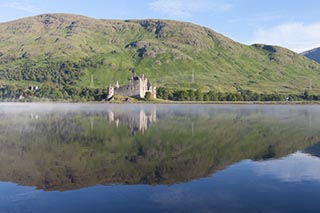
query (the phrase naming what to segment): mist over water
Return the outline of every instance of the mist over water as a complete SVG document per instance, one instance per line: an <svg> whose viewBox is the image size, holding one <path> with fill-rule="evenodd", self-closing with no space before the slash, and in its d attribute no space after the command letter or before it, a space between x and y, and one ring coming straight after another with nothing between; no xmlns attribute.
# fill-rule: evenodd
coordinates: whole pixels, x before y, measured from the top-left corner
<svg viewBox="0 0 320 213"><path fill-rule="evenodd" d="M173 211L209 212L216 211L239 212L254 212L280 210L284 212L315 211L318 206L316 199L320 182L319 163L320 109L316 106L234 105L135 105L91 104L24 104L0 103L0 206L0 212L44 212L65 212L76 211L80 212L131 211L150 211L154 212ZM264 202L270 202L274 204L266 206Z"/></svg>

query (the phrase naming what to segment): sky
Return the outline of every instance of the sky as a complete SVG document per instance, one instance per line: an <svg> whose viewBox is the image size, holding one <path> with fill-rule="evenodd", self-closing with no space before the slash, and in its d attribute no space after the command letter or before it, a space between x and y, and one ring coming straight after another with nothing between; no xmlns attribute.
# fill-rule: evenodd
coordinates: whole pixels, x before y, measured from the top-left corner
<svg viewBox="0 0 320 213"><path fill-rule="evenodd" d="M199 25L208 27L238 42L246 44L261 43L285 47L299 53L303 51L309 50L320 46L320 17L319 13L320 5L320 1L316 0L115 0L6 0L0 0L0 22L4 22L14 20L20 18L47 13L69 13L87 16L95 18L112 19L142 19L149 18L170 19L191 22Z"/></svg>

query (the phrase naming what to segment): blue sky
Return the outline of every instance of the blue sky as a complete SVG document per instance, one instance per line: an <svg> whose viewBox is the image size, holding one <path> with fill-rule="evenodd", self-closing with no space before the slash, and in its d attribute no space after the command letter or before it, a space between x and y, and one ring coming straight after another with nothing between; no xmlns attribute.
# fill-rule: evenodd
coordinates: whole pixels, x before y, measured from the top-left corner
<svg viewBox="0 0 320 213"><path fill-rule="evenodd" d="M258 43L264 43L283 46L295 51L299 52L317 47L320 47L320 17L319 13L320 5L320 1L314 0L115 0L11 0L0 0L0 22L13 20L24 17L36 15L44 13L70 13L83 15L96 18L113 19L137 19L152 18L171 19L191 22L208 27L229 37L236 41L247 44Z"/></svg>

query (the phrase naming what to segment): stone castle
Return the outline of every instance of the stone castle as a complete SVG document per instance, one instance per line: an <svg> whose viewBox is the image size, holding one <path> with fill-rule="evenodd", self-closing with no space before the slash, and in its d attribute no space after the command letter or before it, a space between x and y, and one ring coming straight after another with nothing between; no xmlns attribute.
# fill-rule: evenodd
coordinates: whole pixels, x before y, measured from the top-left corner
<svg viewBox="0 0 320 213"><path fill-rule="evenodd" d="M115 95L119 95L132 97L137 98L145 98L146 92L150 92L152 98L156 98L156 87L153 87L151 82L149 79L145 78L144 73L141 78L138 75L134 74L129 80L128 85L120 86L117 80L116 84L114 86L110 85L107 89L108 93L108 95L107 99L110 100Z"/></svg>

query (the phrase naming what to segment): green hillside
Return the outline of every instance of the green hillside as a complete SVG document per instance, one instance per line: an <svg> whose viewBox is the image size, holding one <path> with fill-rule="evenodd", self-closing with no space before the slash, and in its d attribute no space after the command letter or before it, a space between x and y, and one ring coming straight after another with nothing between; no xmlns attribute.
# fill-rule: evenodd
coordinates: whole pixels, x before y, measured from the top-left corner
<svg viewBox="0 0 320 213"><path fill-rule="evenodd" d="M320 94L320 65L298 54L283 48L265 45L258 45L248 46L233 41L210 29L189 23L165 20L100 20L76 15L62 14L45 14L0 24L0 86L9 84L24 88L30 85L55 85L59 87L77 88L90 87L90 79L93 74L95 88L105 88L109 83L113 83L118 79L121 85L126 82L132 71L140 74L145 73L157 87L168 87L186 89L200 89L204 91L236 92L241 89L249 89L255 92L267 93L300 94L312 83L312 92Z"/></svg>

